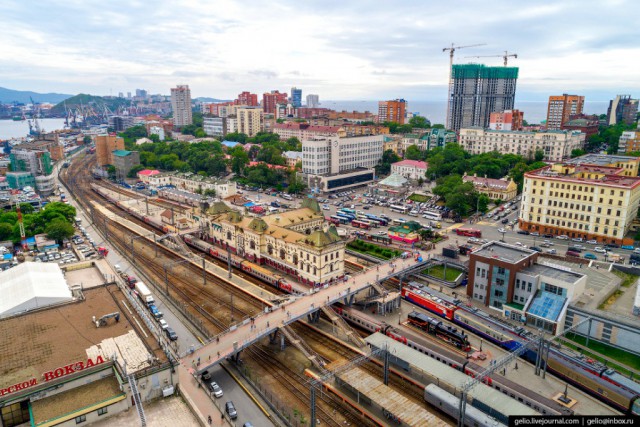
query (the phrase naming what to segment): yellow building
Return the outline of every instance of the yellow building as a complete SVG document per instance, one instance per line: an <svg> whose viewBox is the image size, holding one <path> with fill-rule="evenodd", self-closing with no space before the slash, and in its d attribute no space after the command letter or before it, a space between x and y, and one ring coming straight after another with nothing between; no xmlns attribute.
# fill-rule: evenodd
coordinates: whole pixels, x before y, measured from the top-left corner
<svg viewBox="0 0 640 427"><path fill-rule="evenodd" d="M486 194L490 199L495 200L509 201L515 198L517 194L517 184L511 179L508 180L504 179L495 179L483 177L477 177L477 175L469 176L465 174L463 177L463 182L473 182L475 190L482 194Z"/></svg>
<svg viewBox="0 0 640 427"><path fill-rule="evenodd" d="M296 277L299 282L306 284L327 284L344 277L344 261L345 241L339 237L335 228L328 225L316 199L305 198L300 209L263 216L246 216L237 211L229 209L224 203L217 203L210 209L206 227L209 231L209 237L214 243L256 263L266 265Z"/></svg>
<svg viewBox="0 0 640 427"><path fill-rule="evenodd" d="M395 154L399 154L399 150L401 149L401 137L394 135L388 135L384 137L383 144L383 152L389 150L393 151Z"/></svg>
<svg viewBox="0 0 640 427"><path fill-rule="evenodd" d="M521 229L542 234L565 235L571 238L593 239L603 243L631 244L633 240L624 238L637 214L640 201L640 177L628 176L630 168L602 166L587 164L574 164L566 162L545 167L525 174L519 222Z"/></svg>
<svg viewBox="0 0 640 427"><path fill-rule="evenodd" d="M244 107L236 109L237 123L237 132L245 134L250 137L254 136L262 130L262 109L258 107Z"/></svg>

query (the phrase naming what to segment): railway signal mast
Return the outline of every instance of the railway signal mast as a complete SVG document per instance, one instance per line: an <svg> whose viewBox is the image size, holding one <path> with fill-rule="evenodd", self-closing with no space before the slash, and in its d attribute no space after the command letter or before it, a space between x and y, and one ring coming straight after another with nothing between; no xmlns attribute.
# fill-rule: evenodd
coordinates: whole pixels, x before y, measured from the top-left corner
<svg viewBox="0 0 640 427"><path fill-rule="evenodd" d="M487 44L485 43L462 46L456 46L452 43L450 47L443 48L442 51L444 52L449 51L450 56L449 77L448 91L450 92L452 84L452 70L454 55L456 50L466 48L483 46ZM445 125L448 129L450 126L450 104L451 102L449 94L448 95L446 121Z"/></svg>

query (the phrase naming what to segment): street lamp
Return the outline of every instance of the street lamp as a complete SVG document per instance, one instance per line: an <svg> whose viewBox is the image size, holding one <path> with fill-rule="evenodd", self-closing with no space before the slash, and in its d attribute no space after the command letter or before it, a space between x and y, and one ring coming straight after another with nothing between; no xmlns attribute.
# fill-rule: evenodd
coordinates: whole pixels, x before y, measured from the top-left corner
<svg viewBox="0 0 640 427"><path fill-rule="evenodd" d="M501 241L504 242L505 242L504 237L506 232L507 231L503 229L500 233L502 234L502 238Z"/></svg>

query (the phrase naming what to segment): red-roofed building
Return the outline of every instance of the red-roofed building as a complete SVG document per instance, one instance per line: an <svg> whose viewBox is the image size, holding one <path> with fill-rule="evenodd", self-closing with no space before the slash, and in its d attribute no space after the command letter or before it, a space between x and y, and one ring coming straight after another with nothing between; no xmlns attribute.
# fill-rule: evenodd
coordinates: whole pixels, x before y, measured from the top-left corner
<svg viewBox="0 0 640 427"><path fill-rule="evenodd" d="M160 171L156 170L150 170L147 169L140 171L137 173L138 179L146 184L149 184L149 178L153 176L160 175L161 173Z"/></svg>
<svg viewBox="0 0 640 427"><path fill-rule="evenodd" d="M281 140L286 140L292 137L296 137L299 141L316 137L337 136L341 128L337 126L314 126L304 123L288 122L290 123L276 123L273 127L273 133L278 134Z"/></svg>
<svg viewBox="0 0 640 427"><path fill-rule="evenodd" d="M260 164L264 164L270 169L275 169L286 170L287 168L286 166L278 165L274 165L263 162L253 161L251 162L249 162L248 166L251 167L252 167L256 166Z"/></svg>
<svg viewBox="0 0 640 427"><path fill-rule="evenodd" d="M409 160L405 160L398 162L391 164L391 173L394 174L399 175L411 180L417 180L420 178L424 178L428 167L427 163L423 161Z"/></svg>

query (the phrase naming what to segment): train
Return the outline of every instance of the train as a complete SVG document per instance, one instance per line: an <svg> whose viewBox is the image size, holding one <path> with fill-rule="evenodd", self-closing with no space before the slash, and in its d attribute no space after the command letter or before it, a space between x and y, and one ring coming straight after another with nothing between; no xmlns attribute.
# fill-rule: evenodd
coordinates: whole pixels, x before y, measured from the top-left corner
<svg viewBox="0 0 640 427"><path fill-rule="evenodd" d="M459 405L460 399L435 384L430 384L425 387L424 396L425 401L442 411L453 418L458 420L460 416ZM465 413L464 425L468 427L506 427L506 425L500 422L471 405L467 405Z"/></svg>
<svg viewBox="0 0 640 427"><path fill-rule="evenodd" d="M548 371L626 414L633 415L640 415L640 384L607 367L599 362L579 354L572 354L566 351L562 351L552 346L550 350L547 365ZM523 328L509 325L496 319L480 310L466 306L462 302L443 295L437 295L434 291L414 282L411 282L402 289L402 298L456 324L511 352L521 347L528 341L533 339L534 335ZM521 357L534 364L537 357L536 349L527 349Z"/></svg>
<svg viewBox="0 0 640 427"><path fill-rule="evenodd" d="M420 337L412 337L394 327L368 315L352 307L346 306L337 302L334 306L336 312L345 320L356 327L372 333L379 332L397 341L469 376L474 377L486 369L482 366L474 363L461 354L442 348L435 349L421 345L418 341ZM487 377L481 382L504 393L508 391L510 396L524 403L544 415L563 415L568 416L573 414L572 410L550 399L536 393L521 385L502 376L498 375L494 377Z"/></svg>
<svg viewBox="0 0 640 427"><path fill-rule="evenodd" d="M408 320L409 324L413 325L438 338L453 345L459 349L466 352L471 351L471 346L466 335L462 331L447 325L442 321L419 312L414 311L408 314Z"/></svg>
<svg viewBox="0 0 640 427"><path fill-rule="evenodd" d="M256 263L244 259L237 255L231 254L231 264L244 272L288 293L295 293L292 284L287 282L286 278L262 267ZM113 203L121 209L149 225L165 233L177 233L179 230L171 225L162 223L161 221L140 212L127 206L111 196L108 192L102 190L100 186L92 184L92 189L106 199ZM186 244L206 253L225 262L229 262L226 251L190 234L187 234L182 237Z"/></svg>

